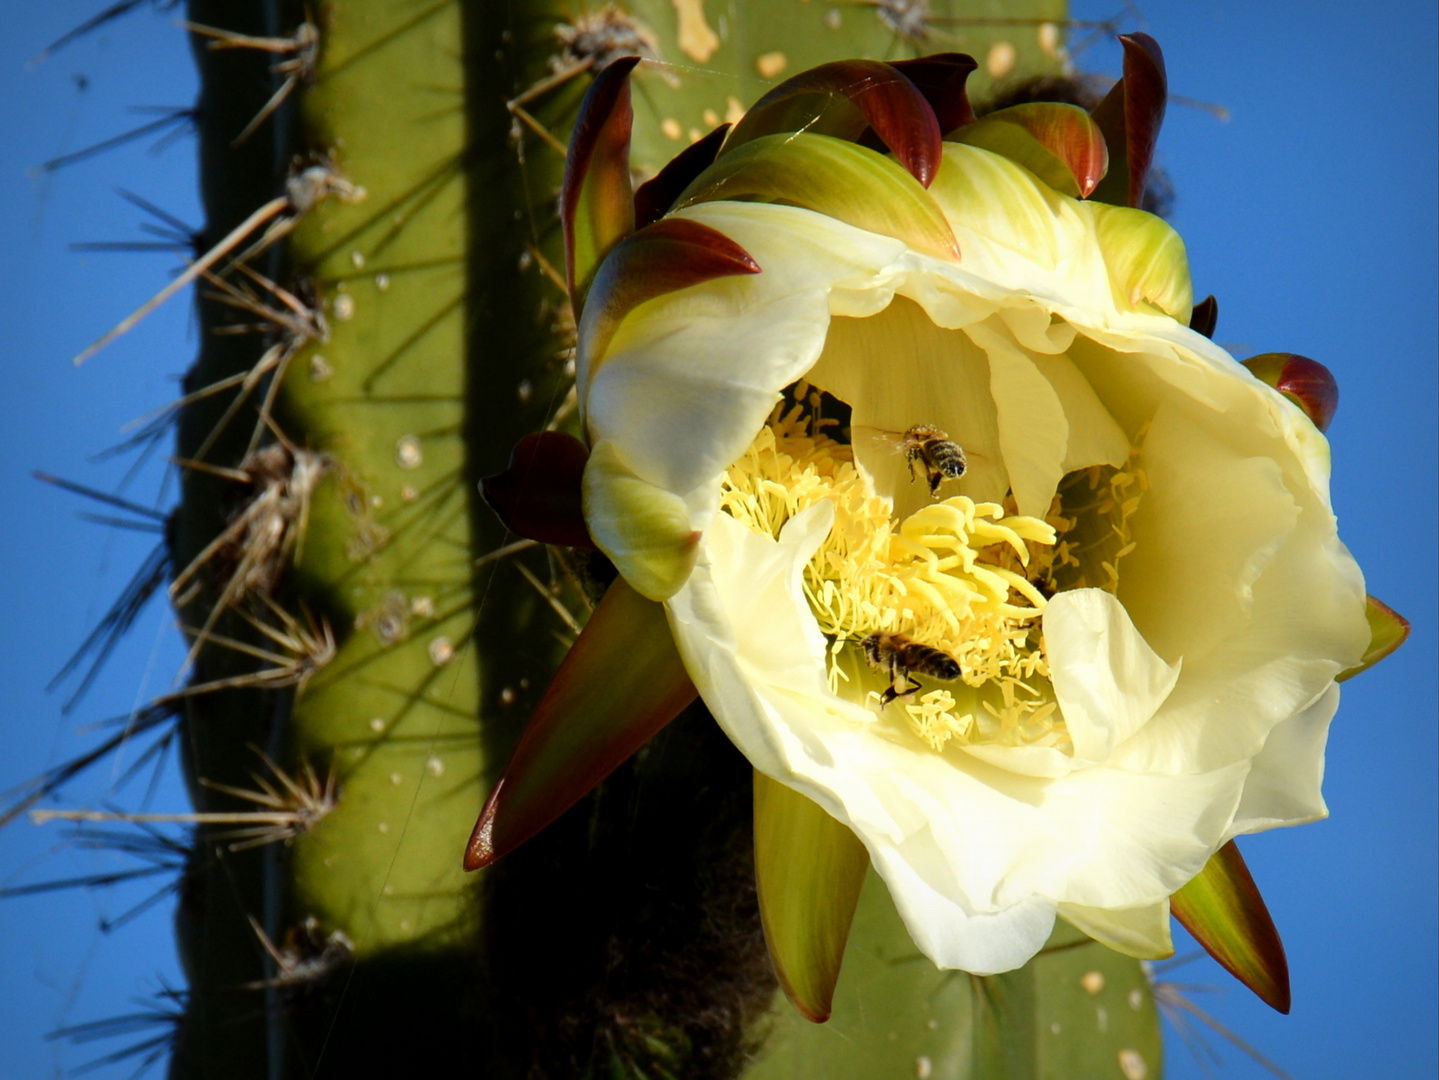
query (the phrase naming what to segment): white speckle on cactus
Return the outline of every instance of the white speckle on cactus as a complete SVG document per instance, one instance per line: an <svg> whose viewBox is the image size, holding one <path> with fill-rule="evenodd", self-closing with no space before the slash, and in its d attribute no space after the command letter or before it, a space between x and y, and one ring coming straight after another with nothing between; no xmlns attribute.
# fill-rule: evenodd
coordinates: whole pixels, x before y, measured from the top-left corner
<svg viewBox="0 0 1439 1080"><path fill-rule="evenodd" d="M395 457L396 462L401 468L410 469L418 468L423 462L423 450L419 437L412 435L406 435L398 439L396 444Z"/></svg>
<svg viewBox="0 0 1439 1080"><path fill-rule="evenodd" d="M1017 59L1017 50L1011 42L1002 40L994 43L987 54L985 62L986 69L992 78L999 79L1009 74L1015 66Z"/></svg>
<svg viewBox="0 0 1439 1080"><path fill-rule="evenodd" d="M1145 1080L1148 1072L1147 1064L1141 1054L1137 1050L1126 1048L1118 1051L1118 1058L1119 1066L1126 1080Z"/></svg>

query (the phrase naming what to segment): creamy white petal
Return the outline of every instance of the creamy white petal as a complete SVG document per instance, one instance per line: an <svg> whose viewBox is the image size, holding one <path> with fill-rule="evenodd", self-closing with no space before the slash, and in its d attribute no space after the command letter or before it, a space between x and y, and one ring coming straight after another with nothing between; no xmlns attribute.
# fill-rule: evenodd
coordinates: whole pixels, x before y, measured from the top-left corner
<svg viewBox="0 0 1439 1080"><path fill-rule="evenodd" d="M688 670L721 725L756 767L814 799L861 837L917 937L943 962L996 971L1002 960L1019 964L1043 941L1056 902L1129 907L1158 902L1200 869L1230 822L1249 763L1201 776L1141 776L1095 766L1057 780L1016 775L960 754L937 755L890 722L829 694L823 679L823 646L797 585L802 566L820 535L817 522L807 517L775 543L720 514L706 540L704 555L684 589L670 601L671 621ZM992 943L974 940L975 916L1000 916Z"/></svg>
<svg viewBox="0 0 1439 1080"><path fill-rule="evenodd" d="M1299 509L1284 482L1282 471L1272 457L1246 456L1208 425L1168 399L1157 408L1139 460L1150 485L1132 522L1135 551L1124 563L1119 595L1147 641L1164 657L1198 662L1217 644L1240 630L1253 611L1253 587L1298 521Z"/></svg>
<svg viewBox="0 0 1439 1080"><path fill-rule="evenodd" d="M613 441L602 441L594 446L585 467L582 483L583 511L591 537L637 591L651 600L664 600L683 584L695 562L700 535L691 527L689 507L685 499L636 476Z"/></svg>
<svg viewBox="0 0 1439 1080"><path fill-rule="evenodd" d="M1108 762L1115 747L1145 726L1167 698L1180 676L1181 663L1167 664L1140 635L1122 604L1112 595L1096 588L1065 591L1052 598L1042 618L1052 680L1077 758L1098 763Z"/></svg>
<svg viewBox="0 0 1439 1080"><path fill-rule="evenodd" d="M964 478L944 485L944 495L965 494L981 502L1001 499L1009 484L1000 447L987 358L961 330L938 328L914 302L900 296L883 312L868 319L834 319L822 356L806 378L852 406L853 441L857 460L871 478L878 493L892 500L901 517L931 502L926 484L914 481L903 455L898 453L892 435L917 424L931 424L945 431L966 450L970 465Z"/></svg>
<svg viewBox="0 0 1439 1080"><path fill-rule="evenodd" d="M1158 959L1173 955L1170 907L1167 899L1158 903L1123 909L1095 908L1072 904L1059 904L1059 915L1090 937L1125 955L1145 959Z"/></svg>
<svg viewBox="0 0 1439 1080"><path fill-rule="evenodd" d="M1059 480L1069 440L1069 424L1056 390L1030 359L1005 333L984 324L969 327L966 331L990 361L991 389L997 411L1000 446L1019 514L1043 517L1047 512Z"/></svg>
<svg viewBox="0 0 1439 1080"><path fill-rule="evenodd" d="M1255 760L1227 838L1277 827L1295 825L1320 820L1328 816L1328 809L1321 792L1325 763L1325 748L1329 727L1338 706L1340 695L1339 687L1332 684L1309 708L1276 725Z"/></svg>
<svg viewBox="0 0 1439 1080"><path fill-rule="evenodd" d="M584 406L591 443L610 440L623 447L625 459L639 478L681 494L713 480L746 449L782 389L812 366L823 346L832 307L866 315L887 305L892 297L890 265L905 255L904 245L796 208L768 206L760 217L735 210L734 204L708 204L686 213L725 232L748 250L762 268L761 273L720 279L646 302L621 323L602 362L592 370L583 351L579 362L586 377Z"/></svg>

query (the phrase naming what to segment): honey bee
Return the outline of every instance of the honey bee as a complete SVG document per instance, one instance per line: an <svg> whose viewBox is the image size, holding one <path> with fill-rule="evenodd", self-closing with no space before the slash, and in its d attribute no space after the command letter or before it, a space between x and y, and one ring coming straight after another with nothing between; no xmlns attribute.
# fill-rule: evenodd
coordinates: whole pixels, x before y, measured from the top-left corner
<svg viewBox="0 0 1439 1080"><path fill-rule="evenodd" d="M967 459L963 448L950 439L948 433L933 425L917 423L903 432L881 432L881 436L899 452L904 454L910 468L912 481L919 478L921 466L925 472L932 498L937 498L940 485L946 480L959 480L967 470Z"/></svg>
<svg viewBox="0 0 1439 1080"><path fill-rule="evenodd" d="M912 671L945 681L953 681L961 676L960 663L944 651L916 642L902 634L875 633L864 638L861 644L867 661L874 668L887 671L891 678L891 685L880 697L881 708L898 698L912 694L921 687L909 677Z"/></svg>

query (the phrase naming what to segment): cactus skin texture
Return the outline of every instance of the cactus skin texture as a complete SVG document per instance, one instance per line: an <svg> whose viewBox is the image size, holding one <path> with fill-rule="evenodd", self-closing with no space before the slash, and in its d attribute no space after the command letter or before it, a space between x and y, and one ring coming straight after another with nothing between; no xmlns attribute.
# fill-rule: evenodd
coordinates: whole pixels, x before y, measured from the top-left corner
<svg viewBox="0 0 1439 1080"><path fill-rule="evenodd" d="M294 659L294 677L192 696L182 719L186 776L199 810L255 810L215 784L254 789L261 748L289 778L332 777L336 795L286 841L234 852L215 829L200 832L176 924L191 991L169 1070L176 1080L362 1076L769 1078L1158 1076L1157 1016L1139 965L1060 929L1052 951L1021 972L988 980L936 970L915 952L882 886L872 877L863 894L831 1023L808 1026L775 991L752 887L750 767L695 706L551 828L479 876L463 875L460 855L481 802L566 646L596 587L584 565L539 547L484 561L512 540L476 496L476 480L503 467L517 439L567 415L568 303L550 268L562 265L555 201L573 112L598 65L637 46L662 62L636 72L634 162L646 174L782 77L829 59L967 50L981 61L970 91L982 103L994 81L1057 72L1061 61L1039 19L1063 20L1063 3L933 2L925 25L917 3L853 4L767 0L637 0L625 8L525 0L190 0L191 23L273 40L316 27L313 70L297 50L215 49L198 33L202 185L212 242L288 189L283 235L246 263L322 317L309 337L217 334L254 316L202 295L203 348L186 384L191 392L254 369L271 371L254 389L232 385L185 408L178 456L248 473L249 480L190 468L175 532L176 566L202 563L180 613L192 631L218 615L196 651L197 684L275 669L218 639L276 650L255 624L307 628L318 647ZM286 181L314 166L350 184L311 200ZM282 106L237 147L235 137L291 73L297 77ZM272 535L235 532L247 512ZM1148 1072L1126 1071L1124 1053L1139 1054Z"/></svg>

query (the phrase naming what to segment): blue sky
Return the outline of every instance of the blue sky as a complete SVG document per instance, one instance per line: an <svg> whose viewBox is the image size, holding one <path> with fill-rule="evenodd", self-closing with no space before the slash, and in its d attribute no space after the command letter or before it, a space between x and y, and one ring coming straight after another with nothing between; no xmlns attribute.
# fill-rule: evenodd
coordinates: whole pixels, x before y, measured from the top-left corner
<svg viewBox="0 0 1439 1080"><path fill-rule="evenodd" d="M1217 338L1239 356L1287 349L1324 361L1338 377L1342 401L1333 427L1334 499L1343 535L1364 567L1371 590L1415 621L1411 643L1382 667L1348 684L1331 736L1325 789L1333 817L1318 825L1252 838L1243 849L1288 945L1296 1002L1289 1018L1269 1012L1206 960L1177 969L1168 978L1225 988L1195 999L1298 1078L1436 1074L1436 852L1436 487L1436 67L1434 3L1392 3L1319 14L1315 5L1145 0L1143 19L1165 48L1173 92L1228 109L1228 123L1197 107L1171 106L1159 155L1180 193L1173 221L1187 240L1198 294L1216 293L1222 305ZM69 359L164 282L180 255L70 253L72 242L141 239L146 215L115 194L122 187L199 226L191 141L182 138L153 154L150 140L46 175L34 167L147 120L127 107L189 104L195 85L182 34L149 6L32 69L25 62L50 40L101 8L100 0L59 0L0 8L0 86L6 138L0 149L0 287L6 324L0 493L8 520L0 535L0 573L8 609L0 668L1 790L93 744L95 721L122 714L167 688L182 655L161 605L146 614L83 703L69 716L43 688L157 540L77 520L83 501L30 479L35 468L113 491L131 462L89 460L122 437L121 425L170 398L197 344L185 302L174 302L78 371ZM133 1001L183 983L170 943L170 908L163 903L108 935L99 929L168 879L106 892L74 892L4 901L0 916L0 1038L8 1077L48 1077L124 1045L124 1041L76 1047L43 1038L52 1029L137 1010ZM17 824L0 833L0 886L126 868L134 864L65 846L61 827ZM70 791L71 805L102 805L118 771L108 763ZM1270 1075L1212 1035L1228 1078ZM1171 1033L1168 1076L1180 1080L1204 1075ZM152 462L125 489L134 500L153 502L162 470ZM160 778L153 809L184 809L174 770ZM1118 50L1102 43L1080 57L1086 69L1115 72ZM1119 8L1083 2L1075 17L1103 19ZM93 1076L128 1077L132 1065L104 1067Z"/></svg>

